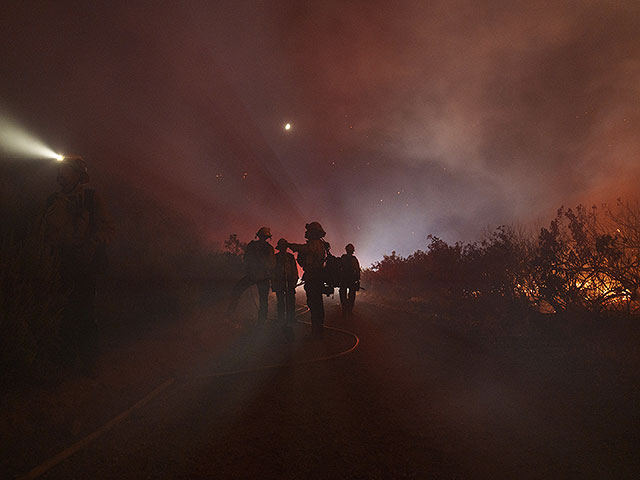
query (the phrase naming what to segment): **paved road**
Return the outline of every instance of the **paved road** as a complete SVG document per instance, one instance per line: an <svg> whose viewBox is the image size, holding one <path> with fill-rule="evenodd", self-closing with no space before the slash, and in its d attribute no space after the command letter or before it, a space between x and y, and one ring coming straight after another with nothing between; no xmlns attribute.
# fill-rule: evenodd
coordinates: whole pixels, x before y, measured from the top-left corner
<svg viewBox="0 0 640 480"><path fill-rule="evenodd" d="M599 379L597 386L593 371L581 367L581 360L528 358L528 353L514 356L471 339L443 332L419 317L361 302L355 319L343 323L335 307L329 308L328 323L356 332L362 340L356 352L333 360L223 377L207 376L225 367L249 368L276 358L298 359L335 352L350 346L354 339L340 332L327 332L327 338L318 344L298 339L292 347L276 340L272 331L254 332L230 347L228 358L197 366L111 430L45 474L45 478L467 478L632 478L637 470L638 392L634 385L621 386L615 378Z"/></svg>

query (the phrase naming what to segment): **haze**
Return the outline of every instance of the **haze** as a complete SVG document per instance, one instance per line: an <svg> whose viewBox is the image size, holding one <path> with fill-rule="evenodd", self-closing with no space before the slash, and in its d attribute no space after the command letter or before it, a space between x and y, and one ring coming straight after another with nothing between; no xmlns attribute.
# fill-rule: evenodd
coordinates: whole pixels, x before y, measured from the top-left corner
<svg viewBox="0 0 640 480"><path fill-rule="evenodd" d="M405 255L425 246L428 233L453 241L476 240L484 231L506 223L529 224L548 217L558 206L610 202L620 196L635 195L639 178L640 64L640 7L636 1L477 2L465 1L403 2L174 2L42 3L12 2L2 8L0 104L7 118L15 119L55 151L81 153L95 171L124 184L133 184L197 226L204 241L218 244L232 232L249 240L260 225L269 225L277 238L301 241L306 221L321 221L337 254L351 241L364 266L395 250Z"/></svg>

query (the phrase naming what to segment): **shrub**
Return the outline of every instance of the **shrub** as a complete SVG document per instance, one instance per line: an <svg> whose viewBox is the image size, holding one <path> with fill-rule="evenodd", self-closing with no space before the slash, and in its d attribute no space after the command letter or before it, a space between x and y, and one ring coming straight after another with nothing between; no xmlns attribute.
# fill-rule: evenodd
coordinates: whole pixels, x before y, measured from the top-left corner
<svg viewBox="0 0 640 480"><path fill-rule="evenodd" d="M537 236L530 236L512 227L500 226L479 242L465 244L457 243L451 245L430 234L426 251L419 250L407 257L402 257L393 252L375 264L366 274L366 281L384 294L394 294L401 299L420 298L436 309L473 308L487 313L500 314L515 307L519 309L529 306L538 311L601 313L605 311L633 312L638 309L640 281L640 208L638 204L618 202L614 210L604 206L604 212L596 207L588 209L581 205L573 209L560 208L548 227L542 228Z"/></svg>

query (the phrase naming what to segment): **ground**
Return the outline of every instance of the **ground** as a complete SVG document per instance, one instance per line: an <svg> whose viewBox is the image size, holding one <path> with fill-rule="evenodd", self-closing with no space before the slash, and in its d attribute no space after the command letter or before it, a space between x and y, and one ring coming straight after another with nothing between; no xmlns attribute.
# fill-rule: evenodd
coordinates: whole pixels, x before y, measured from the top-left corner
<svg viewBox="0 0 640 480"><path fill-rule="evenodd" d="M7 476L22 475L97 431L97 436L43 474L47 478L536 478L634 478L639 471L638 371L585 351L534 339L490 337L450 328L427 315L389 306L370 296L359 299L354 319L343 320L335 299L326 299L327 323L345 331L328 330L321 342L305 339L309 325L297 325L295 342L288 344L275 323L260 328L252 324L251 297L235 323L224 320L220 304L203 302L186 317L144 334L122 348L113 348L103 360L96 380L72 378L25 400L22 415L15 414L10 449L2 451ZM127 415L110 429L99 429L123 412ZM361 340L356 349L347 355L333 357L354 347L355 335ZM130 409L147 396L144 405Z"/></svg>

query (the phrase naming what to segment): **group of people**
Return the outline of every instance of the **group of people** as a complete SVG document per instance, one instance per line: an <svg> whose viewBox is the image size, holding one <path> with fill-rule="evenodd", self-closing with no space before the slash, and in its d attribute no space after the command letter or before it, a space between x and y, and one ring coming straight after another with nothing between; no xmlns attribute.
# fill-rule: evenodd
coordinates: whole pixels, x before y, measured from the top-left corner
<svg viewBox="0 0 640 480"><path fill-rule="evenodd" d="M60 335L64 360L88 375L93 375L96 365L98 346L98 328L95 316L96 283L98 275L104 270L106 261L106 246L114 236L115 227L102 199L88 183L89 177L86 164L81 157L64 157L58 166L57 181L61 189L49 197L41 217L40 228L45 243L59 261L58 273L61 293L65 298L61 313ZM296 244L280 238L276 246L277 254L269 241L271 234L269 227L262 227L256 234L257 239L247 245L244 255L246 274L234 287L228 311L234 312L243 291L255 283L260 296L258 318L261 323L266 321L270 288L277 294L278 318L288 336L292 335L292 325L295 320L295 290L299 280L296 260L289 250L297 253L297 262L304 271L303 279L312 321L312 336L322 336L324 317L323 294L325 290L325 262L329 254L329 244L324 240L325 232L317 221L306 225L305 244ZM340 260L340 295L345 315L351 315L360 279L360 266L354 254L354 246L349 244Z"/></svg>
<svg viewBox="0 0 640 480"><path fill-rule="evenodd" d="M275 250L269 242L272 235L269 227L261 227L256 234L256 238L247 244L244 255L245 275L234 285L228 310L228 315L232 315L235 311L241 295L246 289L255 284L259 293L258 323L265 323L267 318L269 289L276 293L278 318L288 338L293 334L292 326L295 321L295 290L298 285L298 270L294 256L289 250L297 253L297 262L304 272L302 279L311 316L312 337L321 337L324 330L324 312L323 295L328 289L332 293L334 287L339 286L340 298L344 317L352 316L356 293L360 288L360 264L354 255L355 249L351 243L345 247L346 253L342 255L337 263L337 285L328 285L325 265L330 254L330 244L324 240L326 233L319 222L306 223L305 237L307 241L303 244L291 243L283 238L278 240Z"/></svg>

